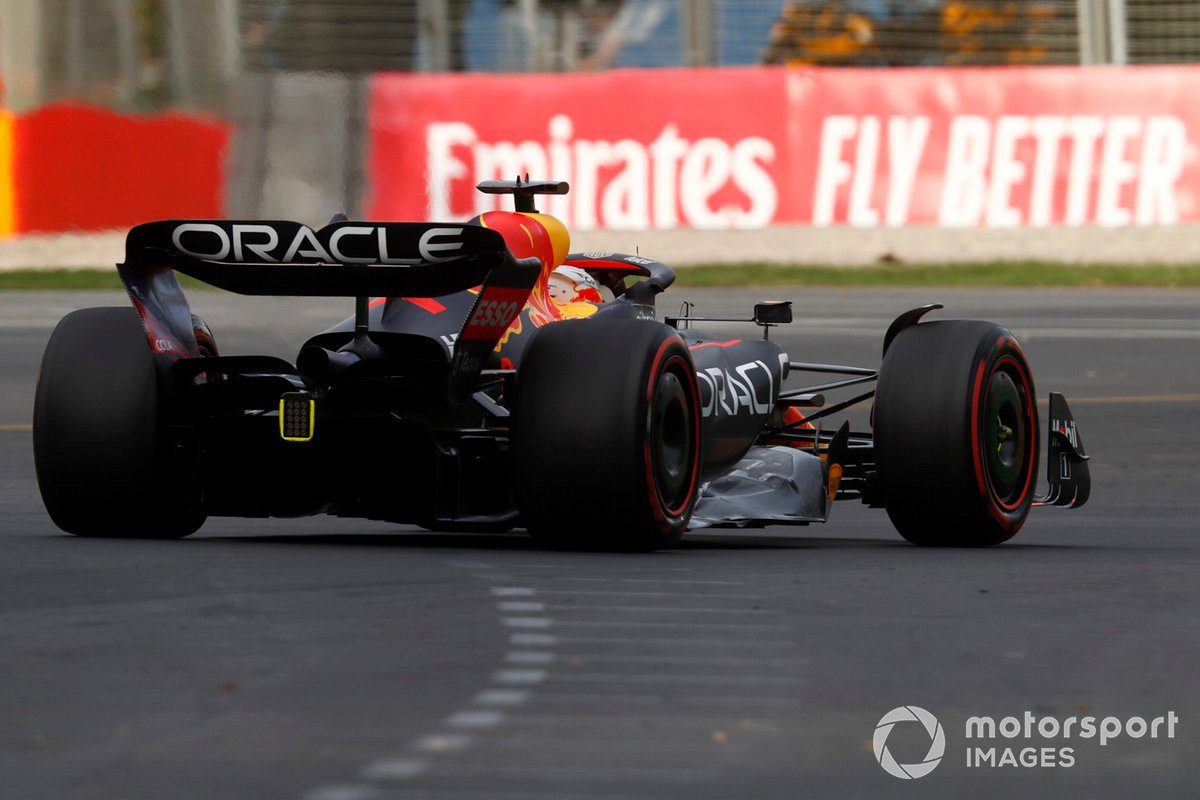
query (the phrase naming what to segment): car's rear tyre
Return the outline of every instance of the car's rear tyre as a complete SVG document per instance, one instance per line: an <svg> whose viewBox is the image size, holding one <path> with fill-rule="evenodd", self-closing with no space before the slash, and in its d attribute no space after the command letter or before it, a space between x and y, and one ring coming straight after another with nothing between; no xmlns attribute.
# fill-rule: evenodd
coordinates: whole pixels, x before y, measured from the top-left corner
<svg viewBox="0 0 1200 800"><path fill-rule="evenodd" d="M651 551L674 544L684 532L699 494L701 448L700 395L691 354L675 330L655 322L624 319L596 319L556 323L540 329L523 355L517 377L512 411L514 486L523 524L538 541L552 546Z"/></svg>
<svg viewBox="0 0 1200 800"><path fill-rule="evenodd" d="M33 440L36 472L43 501L54 523L66 532L81 536L176 538L191 534L203 524L205 516L184 504L171 480L170 458L162 432L163 403L153 360L140 320L132 308L90 308L68 313L53 331L43 357L34 403Z"/></svg>
<svg viewBox="0 0 1200 800"><path fill-rule="evenodd" d="M1028 515L1034 497L1039 451L1039 426L1033 376L1021 348L1010 332L991 322L952 320L917 324L902 331L889 346L880 371L874 413L874 429L877 487L890 519L903 537L914 544L944 546L989 546L1008 540L1019 530Z"/></svg>

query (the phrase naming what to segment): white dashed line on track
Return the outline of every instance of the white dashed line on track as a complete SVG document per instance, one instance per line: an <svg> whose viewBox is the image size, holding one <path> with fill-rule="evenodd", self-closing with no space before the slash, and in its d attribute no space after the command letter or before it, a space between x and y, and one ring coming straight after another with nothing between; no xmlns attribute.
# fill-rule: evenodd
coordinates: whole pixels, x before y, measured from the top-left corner
<svg viewBox="0 0 1200 800"><path fill-rule="evenodd" d="M552 623L551 619L540 617L502 617L501 622L505 627L520 628L543 628L550 627Z"/></svg>
<svg viewBox="0 0 1200 800"><path fill-rule="evenodd" d="M525 690L503 689L487 689L475 695L473 702L478 705L513 706L521 705L527 701L531 693Z"/></svg>
<svg viewBox="0 0 1200 800"><path fill-rule="evenodd" d="M304 800L369 800L379 795L374 787L367 785L346 784L344 785L332 785L320 787L309 792L304 795Z"/></svg>
<svg viewBox="0 0 1200 800"><path fill-rule="evenodd" d="M486 732L502 726L508 711L528 702L532 692L525 687L543 684L548 676L547 670L526 667L551 664L557 656L545 648L558 644L558 637L542 633L512 633L509 640L515 648L534 647L538 650L514 649L504 653L504 663L513 666L495 671L492 676L492 686L476 693L467 707L448 715L444 721L445 730L419 736L409 746L409 750L421 755L378 759L367 764L359 771L363 780L383 784L410 780L426 774L433 767L436 756L464 751L476 741L473 735L461 731ZM498 620L503 628L534 629L551 627L553 620L545 616L524 616L545 612L545 604L531 599L511 600L496 601L497 612L516 616L500 616ZM461 559L445 562L450 566L479 572L473 576L488 582L491 596L498 598L533 598L537 592L529 586L496 585L513 578L495 571L491 565L481 561ZM304 800L371 800L380 796L379 785L346 783L321 786L304 795Z"/></svg>
<svg viewBox="0 0 1200 800"><path fill-rule="evenodd" d="M518 612L533 613L545 611L546 606L542 603L538 602L520 601L505 601L497 603L498 610L502 612Z"/></svg>

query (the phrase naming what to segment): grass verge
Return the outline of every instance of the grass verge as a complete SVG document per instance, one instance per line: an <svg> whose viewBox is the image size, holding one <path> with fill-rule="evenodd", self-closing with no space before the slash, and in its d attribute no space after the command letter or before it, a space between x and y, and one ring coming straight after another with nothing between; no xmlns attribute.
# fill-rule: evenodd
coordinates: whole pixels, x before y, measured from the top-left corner
<svg viewBox="0 0 1200 800"><path fill-rule="evenodd" d="M1160 265L1078 264L1035 261L1000 261L956 264L894 264L846 267L815 265L783 265L756 263L700 265L679 268L678 284L687 287L713 287L755 285L768 286L794 285L864 287L915 286L971 287L980 286L1030 287L1037 286L1082 287L1200 287L1200 264ZM115 270L24 270L0 271L0 290L79 290L122 289L119 278ZM191 289L210 287L181 274L181 285Z"/></svg>
<svg viewBox="0 0 1200 800"><path fill-rule="evenodd" d="M115 268L111 269L88 269L16 270L0 271L0 290L123 290L123 285ZM184 275L178 275L181 285L187 288L212 288L208 285Z"/></svg>
<svg viewBox="0 0 1200 800"><path fill-rule="evenodd" d="M691 287L716 286L769 285L854 286L860 287L917 286L973 287L978 286L1026 287L1043 286L1078 287L1200 287L1200 264L1162 265L1077 264L1035 261L998 261L990 262L947 264L894 264L854 267L754 264L697 266L679 270L679 283Z"/></svg>

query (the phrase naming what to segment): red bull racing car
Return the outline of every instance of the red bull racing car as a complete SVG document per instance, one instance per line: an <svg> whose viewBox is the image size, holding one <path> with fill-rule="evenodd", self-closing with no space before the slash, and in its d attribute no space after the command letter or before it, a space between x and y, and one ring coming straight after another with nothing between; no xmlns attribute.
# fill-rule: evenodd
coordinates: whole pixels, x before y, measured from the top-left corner
<svg viewBox="0 0 1200 800"><path fill-rule="evenodd" d="M547 545L649 550L671 545L689 528L824 523L836 500L855 499L884 510L904 539L923 545L992 546L1015 535L1034 505L1082 506L1089 494L1087 456L1064 398L1051 393L1046 495L1035 496L1042 439L1031 368L1012 334L994 323L959 320L925 321L932 304L900 314L884 334L879 368L801 362L765 336L770 327L792 321L790 303L758 303L752 316L765 338L731 340L701 332L722 320L658 316L655 300L676 278L670 266L637 255L569 252L569 235L558 219L536 212L536 195L566 193L566 183L522 180L483 182L481 192L512 195L516 211L490 211L466 223L355 222L340 215L318 231L295 222L166 220L133 227L119 269L134 308L90 308L71 313L58 324L44 354L35 402L34 445L39 488L51 518L64 531L83 536L181 537L197 530L208 516L279 517L332 514L413 524L436 530L504 531L521 526ZM268 356L222 356L208 326L191 312L175 272L242 294L355 297L355 315L305 341L294 362ZM870 404L869 431L827 421L855 404ZM581 516L574 487L583 486L594 501Z"/></svg>

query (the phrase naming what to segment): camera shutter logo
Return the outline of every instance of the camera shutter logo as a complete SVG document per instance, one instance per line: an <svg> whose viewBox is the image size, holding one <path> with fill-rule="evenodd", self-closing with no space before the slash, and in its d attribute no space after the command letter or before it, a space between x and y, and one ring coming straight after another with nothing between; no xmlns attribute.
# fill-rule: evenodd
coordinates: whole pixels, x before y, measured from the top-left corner
<svg viewBox="0 0 1200 800"><path fill-rule="evenodd" d="M876 727L873 739L873 750L878 762L883 769L893 776L903 779L913 779L925 776L937 766L945 753L945 734L938 720L928 711L918 706L903 706L891 710L882 717ZM918 722L924 727L931 740L929 750L921 762L910 764L899 764L887 749L886 742L894 726L902 722Z"/></svg>

